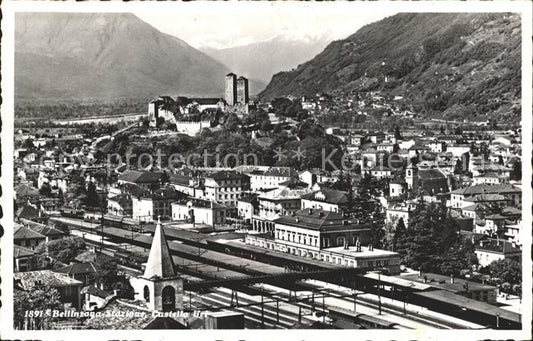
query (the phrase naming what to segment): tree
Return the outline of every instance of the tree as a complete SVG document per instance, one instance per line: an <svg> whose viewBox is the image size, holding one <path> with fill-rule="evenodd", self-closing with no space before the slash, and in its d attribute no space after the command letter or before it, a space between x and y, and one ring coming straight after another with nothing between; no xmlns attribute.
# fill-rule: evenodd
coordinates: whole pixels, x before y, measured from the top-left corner
<svg viewBox="0 0 533 341"><path fill-rule="evenodd" d="M63 206L65 201L64 198L63 190L60 187L58 190L58 202L59 206Z"/></svg>
<svg viewBox="0 0 533 341"><path fill-rule="evenodd" d="M25 139L23 144L22 145L23 148L30 150L34 149L35 147L33 140L30 138L26 138L28 139Z"/></svg>
<svg viewBox="0 0 533 341"><path fill-rule="evenodd" d="M260 126L260 130L266 132L270 131L272 128L272 126L270 120L267 119L262 121Z"/></svg>
<svg viewBox="0 0 533 341"><path fill-rule="evenodd" d="M55 288L35 287L30 290L26 291L15 289L13 298L14 320L15 329L49 329L49 323L57 319L56 317L48 316L45 312L48 310L62 310L62 305L59 292ZM27 312L31 311L40 311L44 313L40 316L26 317Z"/></svg>
<svg viewBox="0 0 533 341"><path fill-rule="evenodd" d="M421 202L413 209L408 229L397 228L393 237L394 250L402 255L402 263L412 268L445 274L452 274L459 275L460 270L469 269L478 262L474 250L474 246L470 241L458 234L458 227L443 204L428 204Z"/></svg>
<svg viewBox="0 0 533 341"><path fill-rule="evenodd" d="M399 126L397 126L395 127L394 136L396 140L401 140L402 138Z"/></svg>
<svg viewBox="0 0 533 341"><path fill-rule="evenodd" d="M48 182L44 182L39 190L39 192L41 195L49 197L51 194L51 188L49 183Z"/></svg>
<svg viewBox="0 0 533 341"><path fill-rule="evenodd" d="M96 186L93 182L89 182L87 185L85 204L92 207L96 207L100 206L99 197L96 190Z"/></svg>
<svg viewBox="0 0 533 341"><path fill-rule="evenodd" d="M521 161L519 160L515 160L512 164L512 169L510 173L510 179L513 180L521 180L522 176L522 168Z"/></svg>
<svg viewBox="0 0 533 341"><path fill-rule="evenodd" d="M507 259L498 260L494 261L486 267L484 272L488 272L491 277L500 279L502 282L506 282L512 285L514 284L521 285L522 281L522 267L520 262L513 259L505 258Z"/></svg>
<svg viewBox="0 0 533 341"><path fill-rule="evenodd" d="M379 201L375 201L374 205L374 209L371 213L370 239L370 243L373 247L378 248L382 248L384 243L385 236L385 232L384 228L385 224L385 216L383 208Z"/></svg>
<svg viewBox="0 0 533 341"><path fill-rule="evenodd" d="M104 254L97 254L95 261L95 266L98 270L98 276L97 280L102 284L103 284L104 288L111 288L113 284L117 282L119 278L117 271L117 262L114 258Z"/></svg>
<svg viewBox="0 0 533 341"><path fill-rule="evenodd" d="M36 253L48 253L48 256L57 261L62 263L67 264L74 261L75 257L86 249L85 242L83 238L71 236L66 238L54 240L48 242L44 242L38 245L35 249Z"/></svg>

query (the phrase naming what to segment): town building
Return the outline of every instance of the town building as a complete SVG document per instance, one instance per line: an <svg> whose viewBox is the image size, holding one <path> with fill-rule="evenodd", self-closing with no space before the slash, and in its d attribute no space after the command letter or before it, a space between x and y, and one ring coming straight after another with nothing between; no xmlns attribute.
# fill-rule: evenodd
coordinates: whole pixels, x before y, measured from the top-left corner
<svg viewBox="0 0 533 341"><path fill-rule="evenodd" d="M414 274L402 275L401 278L407 280L418 283L423 283L432 287L437 290L442 290L454 293L471 299L496 305L497 287L468 280L468 279L455 278L454 276L447 276L431 273L422 273L418 274Z"/></svg>
<svg viewBox="0 0 533 341"><path fill-rule="evenodd" d="M274 221L281 216L294 214L301 209L301 200L302 196L311 192L311 189L308 188L305 183L288 181L282 185L277 189L258 195L258 214L253 216L252 225L253 230L264 233L266 232L273 233L274 229Z"/></svg>
<svg viewBox="0 0 533 341"><path fill-rule="evenodd" d="M134 184L141 187L145 189L152 190L160 187L162 183L164 178L164 174L160 172L145 171L131 170L126 170L125 172L118 176L117 183L118 185L129 184Z"/></svg>
<svg viewBox="0 0 533 341"><path fill-rule="evenodd" d="M107 213L120 216L128 216L128 217L132 216L132 200L131 195L127 193L120 194L107 198Z"/></svg>
<svg viewBox="0 0 533 341"><path fill-rule="evenodd" d="M172 187L162 187L148 194L144 194L140 196L132 196L132 218L135 220L148 222L153 221L158 217L161 217L165 219L171 219L171 204L185 196L183 193L178 192Z"/></svg>
<svg viewBox="0 0 533 341"><path fill-rule="evenodd" d="M250 234L245 237L245 243L279 252L288 253L302 257L310 258L341 266L372 269L376 267L385 268L392 274L398 274L400 270L400 255L390 251L374 249L371 244L365 247L360 245L368 244L370 228L346 217L340 213L326 211L314 209L304 209L297 212L293 215L283 216L275 220L275 232L273 237L268 237Z"/></svg>
<svg viewBox="0 0 533 341"><path fill-rule="evenodd" d="M462 208L473 203L469 201L464 201L468 198L475 198L483 195L486 198L491 198L486 196L488 194L498 194L506 199L510 199L509 204L516 206L521 206L521 189L510 184L498 185L493 185L481 184L483 185L478 185L466 187L454 190L450 192L450 199L449 206L452 208Z"/></svg>
<svg viewBox="0 0 533 341"><path fill-rule="evenodd" d="M404 179L400 178L396 179L394 179L389 182L389 196L392 197L398 197L407 194L408 185L407 184Z"/></svg>
<svg viewBox="0 0 533 341"><path fill-rule="evenodd" d="M301 196L301 203L302 209L318 209L326 211L342 213L345 209L345 205L347 204L348 200L348 194L345 192L324 187L320 188L322 189Z"/></svg>
<svg viewBox="0 0 533 341"><path fill-rule="evenodd" d="M414 210L414 205L410 203L397 203L399 204L394 204L387 207L386 212L386 223L389 223L396 227L401 218L406 228L409 226L409 221L412 215L412 211Z"/></svg>
<svg viewBox="0 0 533 341"><path fill-rule="evenodd" d="M13 271L16 272L31 271L35 269L36 264L35 259L36 253L30 249L25 247L20 246L15 244L13 250Z"/></svg>
<svg viewBox="0 0 533 341"><path fill-rule="evenodd" d="M238 217L246 224L252 224L252 220L254 215L258 214L259 210L259 205L258 194L251 194L238 200L237 208L238 210Z"/></svg>
<svg viewBox="0 0 533 341"><path fill-rule="evenodd" d="M475 246L475 253L478 259L479 265L483 267L490 265L494 261L506 259L513 259L517 261L521 261L522 255L522 251L517 245L505 240L495 239L483 239L478 242Z"/></svg>
<svg viewBox="0 0 533 341"><path fill-rule="evenodd" d="M13 236L14 240L14 244L20 246L33 250L42 242L46 240L45 236L26 227L22 226L17 226L15 229Z"/></svg>
<svg viewBox="0 0 533 341"><path fill-rule="evenodd" d="M211 201L194 198L187 199L184 199L179 202L175 202L171 204L172 220L185 221L195 224L203 224L211 226L222 225L226 223L226 217L228 214L228 208L225 206Z"/></svg>
<svg viewBox="0 0 533 341"><path fill-rule="evenodd" d="M63 274L82 282L85 285L93 285L96 283L99 273L94 263L92 262L85 262L83 263L74 263L58 269L54 270L55 272Z"/></svg>
<svg viewBox="0 0 533 341"><path fill-rule="evenodd" d="M250 180L249 176L232 171L219 171L205 176L204 179L204 198L232 208L236 208L238 200L246 193L250 190Z"/></svg>
<svg viewBox="0 0 533 341"><path fill-rule="evenodd" d="M449 186L448 179L439 169L421 169L411 164L406 169L405 181L408 185L408 189L416 193L424 193L428 195L432 195L441 194L449 192Z"/></svg>
<svg viewBox="0 0 533 341"><path fill-rule="evenodd" d="M289 181L297 176L297 174L295 170L289 167L271 167L265 170L257 169L250 172L243 173L250 177L250 191L256 191L278 188L281 183Z"/></svg>
<svg viewBox="0 0 533 341"><path fill-rule="evenodd" d="M37 270L39 271L17 272L13 273L13 275L15 290L31 291L40 288L46 290L50 288L56 289L59 293L61 302L67 307L71 307L77 310L81 309L81 297L80 293L83 283L66 275L48 270Z"/></svg>

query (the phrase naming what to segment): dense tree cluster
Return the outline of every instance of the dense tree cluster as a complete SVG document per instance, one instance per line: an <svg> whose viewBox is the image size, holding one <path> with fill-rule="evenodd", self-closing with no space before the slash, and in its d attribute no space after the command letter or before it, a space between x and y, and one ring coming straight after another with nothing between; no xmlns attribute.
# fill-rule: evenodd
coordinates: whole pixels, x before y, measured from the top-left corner
<svg viewBox="0 0 533 341"><path fill-rule="evenodd" d="M519 294L521 294L522 276L522 266L520 262L516 260L507 258L499 260L493 262L487 266L481 269L481 272L490 275L490 281L501 286L504 291Z"/></svg>
<svg viewBox="0 0 533 341"><path fill-rule="evenodd" d="M100 103L66 102L42 103L35 104L34 102L20 103L15 104L15 117L20 118L44 119L81 118L115 115L123 115L133 113L138 113L145 112L147 100L129 100L120 100L112 102Z"/></svg>
<svg viewBox="0 0 533 341"><path fill-rule="evenodd" d="M82 252L86 250L86 245L84 239L79 237L70 236L65 238L50 241L39 244L35 250L37 254L38 253L42 254L47 253L49 257L56 261L64 264L68 264L74 261L76 256Z"/></svg>
<svg viewBox="0 0 533 341"><path fill-rule="evenodd" d="M14 314L13 316L15 329L33 329L37 330L50 328L50 323L58 319L57 317L49 316L46 314L42 314L38 316L27 317L27 313L31 311L36 311L45 312L48 310L62 310L62 305L59 292L55 288L35 287L28 291L16 290L14 292L13 301Z"/></svg>
<svg viewBox="0 0 533 341"><path fill-rule="evenodd" d="M430 272L459 275L460 271L464 269L471 269L473 265L477 264L477 258L474 252L474 246L471 241L462 237L458 232L458 227L442 204L430 204L422 202L415 207L407 229L403 223L397 225L392 240L391 248L402 256L402 264L412 268Z"/></svg>

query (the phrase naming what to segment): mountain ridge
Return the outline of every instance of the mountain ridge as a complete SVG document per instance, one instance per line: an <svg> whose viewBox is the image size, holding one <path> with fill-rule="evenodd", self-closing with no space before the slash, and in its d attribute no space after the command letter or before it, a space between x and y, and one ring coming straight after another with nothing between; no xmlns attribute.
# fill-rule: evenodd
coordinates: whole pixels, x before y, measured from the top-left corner
<svg viewBox="0 0 533 341"><path fill-rule="evenodd" d="M95 100L110 101L115 99L136 98L148 99L163 94L222 97L224 92L224 75L229 72L227 67L178 38L162 32L130 13L17 13L16 18L15 43L15 97L17 101L32 100ZM259 89L255 82L251 80L250 90Z"/></svg>
<svg viewBox="0 0 533 341"><path fill-rule="evenodd" d="M334 41L314 58L302 64L295 70L276 74L259 97L266 100L282 96L302 96L325 92L340 95L346 95L360 92L379 91L386 95L405 97L404 103L423 115L438 115L453 119L469 117L519 120L520 106L520 82L521 52L520 17L514 14L502 13L401 13L367 25L345 39Z"/></svg>
<svg viewBox="0 0 533 341"><path fill-rule="evenodd" d="M323 36L317 38L313 37L307 40L291 39L281 36L277 36L266 40L244 45L221 49L216 49L204 47L199 49L213 58L240 74L244 74L257 79L268 84L274 74L281 71L287 71L296 67L300 64L313 57L323 49L331 40Z"/></svg>

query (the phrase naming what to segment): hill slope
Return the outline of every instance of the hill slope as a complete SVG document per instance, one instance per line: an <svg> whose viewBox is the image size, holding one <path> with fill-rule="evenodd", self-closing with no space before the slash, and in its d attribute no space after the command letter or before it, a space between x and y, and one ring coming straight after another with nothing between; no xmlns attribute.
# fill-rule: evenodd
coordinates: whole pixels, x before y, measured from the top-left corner
<svg viewBox="0 0 533 341"><path fill-rule="evenodd" d="M16 100L114 100L118 98L148 98L161 94L184 95L223 96L224 76L228 71L226 67L178 38L162 33L132 14L112 13L17 13L16 18L15 51L15 88Z"/></svg>
<svg viewBox="0 0 533 341"><path fill-rule="evenodd" d="M419 113L431 116L480 119L490 118L516 121L520 119L521 39L520 16L504 14L409 13L396 15L364 27L346 39L333 42L315 58L301 65L294 71L277 73L260 97L264 99L290 95L297 96L326 92L342 95L362 91L378 90L387 95L404 96L404 102Z"/></svg>
<svg viewBox="0 0 533 341"><path fill-rule="evenodd" d="M274 74L281 71L288 71L296 67L301 63L306 61L312 58L324 49L331 40L324 37L320 37L305 40L289 39L282 37L276 37L269 40L246 45L222 49L216 49L206 48L201 50L207 54L228 67L238 74L242 74L259 80L268 84Z"/></svg>

